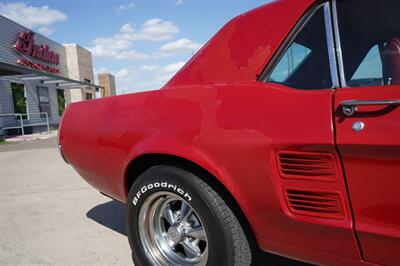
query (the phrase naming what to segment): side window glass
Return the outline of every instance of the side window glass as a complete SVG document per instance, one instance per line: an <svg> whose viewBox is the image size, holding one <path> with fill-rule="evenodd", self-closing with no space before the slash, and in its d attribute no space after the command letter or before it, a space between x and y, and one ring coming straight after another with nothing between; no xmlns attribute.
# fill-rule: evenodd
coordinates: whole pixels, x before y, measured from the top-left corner
<svg viewBox="0 0 400 266"><path fill-rule="evenodd" d="M308 90L317 89L331 88L332 85L327 46L325 24L323 8L319 8L312 16L299 32L273 69L267 77L266 81L269 82L279 83L289 87Z"/></svg>
<svg viewBox="0 0 400 266"><path fill-rule="evenodd" d="M310 54L311 50L306 47L301 45L294 42L287 50L277 65L275 69L268 78L267 81L272 82L276 82L283 83L290 78L291 75L298 66L303 62L304 62L308 55Z"/></svg>
<svg viewBox="0 0 400 266"><path fill-rule="evenodd" d="M348 87L391 85L400 84L400 26L400 17L398 13L400 10L400 1L396 0L370 0L366 5L365 0L337 1L337 10L345 76L346 82Z"/></svg>
<svg viewBox="0 0 400 266"><path fill-rule="evenodd" d="M360 86L364 86L383 85L382 61L378 45L374 45L364 58L349 82L348 81L349 86L353 87Z"/></svg>

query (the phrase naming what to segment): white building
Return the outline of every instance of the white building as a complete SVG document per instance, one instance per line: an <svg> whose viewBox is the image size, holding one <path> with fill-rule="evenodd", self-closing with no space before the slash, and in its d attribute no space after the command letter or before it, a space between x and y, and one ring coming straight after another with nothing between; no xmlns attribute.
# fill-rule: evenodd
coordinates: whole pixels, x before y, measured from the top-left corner
<svg viewBox="0 0 400 266"><path fill-rule="evenodd" d="M57 128L65 107L68 103L96 98L96 90L98 95L103 95L101 86L93 84L94 78L91 52L75 44L61 45L7 18L0 16L0 134L17 134L41 131L48 128Z"/></svg>

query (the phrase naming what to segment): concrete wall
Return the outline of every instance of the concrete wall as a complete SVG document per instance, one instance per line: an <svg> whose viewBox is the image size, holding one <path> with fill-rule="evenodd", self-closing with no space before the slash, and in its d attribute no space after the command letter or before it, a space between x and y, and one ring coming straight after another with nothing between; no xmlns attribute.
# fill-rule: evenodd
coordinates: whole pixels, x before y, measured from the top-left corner
<svg viewBox="0 0 400 266"><path fill-rule="evenodd" d="M108 73L99 73L98 75L99 85L103 87L104 87L103 94L102 92L102 97L105 97L112 96L116 95L116 91L115 80L114 76Z"/></svg>
<svg viewBox="0 0 400 266"><path fill-rule="evenodd" d="M90 80L90 83L94 84L94 77L93 68L92 57L91 52L83 48L76 44L78 57L79 65L79 70L81 81L85 81L83 80L86 79Z"/></svg>
<svg viewBox="0 0 400 266"><path fill-rule="evenodd" d="M91 53L87 50L83 48L76 44L65 44L64 46L66 51L67 61L68 75L70 79L79 80L84 82L85 79L90 80L90 83L94 84L94 79L92 59ZM95 89L89 88L84 89L71 89L69 93L70 102L74 102L81 101L86 99L85 94L87 93L91 93L93 99L96 98L95 93Z"/></svg>

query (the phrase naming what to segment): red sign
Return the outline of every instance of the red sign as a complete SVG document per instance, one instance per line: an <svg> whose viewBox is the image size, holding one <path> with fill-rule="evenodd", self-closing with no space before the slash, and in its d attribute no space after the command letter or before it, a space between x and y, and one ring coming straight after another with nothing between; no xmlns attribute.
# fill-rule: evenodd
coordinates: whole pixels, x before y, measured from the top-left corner
<svg viewBox="0 0 400 266"><path fill-rule="evenodd" d="M45 65L40 63L36 63L28 59L23 58L19 58L17 61L18 64L32 68L43 71L51 73L59 74L60 73L59 69L51 66Z"/></svg>
<svg viewBox="0 0 400 266"><path fill-rule="evenodd" d="M59 54L50 50L48 45L46 44L39 45L35 45L34 38L34 32L21 32L18 37L17 41L15 42L14 47L17 51L26 55L40 60L46 62L57 65L59 64ZM33 62L28 59L24 58L19 58L17 62L19 64L40 70L52 73L59 73L59 69L55 67Z"/></svg>

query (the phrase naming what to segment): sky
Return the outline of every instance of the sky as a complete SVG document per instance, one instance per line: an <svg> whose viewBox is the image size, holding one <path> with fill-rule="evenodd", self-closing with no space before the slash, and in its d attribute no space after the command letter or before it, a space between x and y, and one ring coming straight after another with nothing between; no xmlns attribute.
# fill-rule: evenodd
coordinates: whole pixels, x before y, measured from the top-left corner
<svg viewBox="0 0 400 266"><path fill-rule="evenodd" d="M108 72L116 76L117 94L122 94L146 90L157 89L163 86L192 56L204 44L227 22L232 18L251 9L265 4L268 0L159 0L155 1L149 0L118 1L104 0L95 1L89 0L76 0L64 1L58 0L38 1L0 1L0 14L9 18L60 43L76 43L92 52L94 73Z"/></svg>

